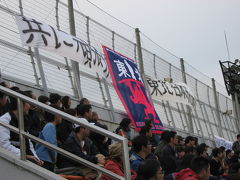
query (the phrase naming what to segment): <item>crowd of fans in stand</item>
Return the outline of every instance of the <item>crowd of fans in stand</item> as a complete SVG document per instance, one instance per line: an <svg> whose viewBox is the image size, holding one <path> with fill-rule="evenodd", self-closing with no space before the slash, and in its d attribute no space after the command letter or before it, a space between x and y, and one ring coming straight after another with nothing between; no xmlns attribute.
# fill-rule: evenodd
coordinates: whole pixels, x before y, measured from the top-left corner
<svg viewBox="0 0 240 180"><path fill-rule="evenodd" d="M223 147L213 148L210 156L208 153L209 146L204 143L198 144L198 138L190 136L185 138L178 136L175 131L166 130L160 135L152 134L151 130L152 124L152 120L147 120L138 135L133 138L131 136L131 122L129 118L123 118L115 132L116 133L128 139L129 153L131 172L131 179L142 180L216 180L240 180L240 135L237 135L237 140L233 144L232 151ZM104 136L91 131L87 128L63 119L60 115L53 114L33 106L26 102L23 102L24 124L24 129L31 134L51 144L58 146L75 155L100 166L121 176L124 176L121 143L115 142ZM98 172L85 166L54 151L39 143L35 143L26 138L26 158L42 167L54 172L56 168L61 169L68 168L67 174L72 175L81 176L93 179L111 180L112 178ZM99 122L98 112L92 112L92 106L88 99L83 98L75 108L72 108L71 102L71 98L67 96L62 97L58 94L50 94L50 96L41 96L37 97L32 91L24 91L15 86L10 88L5 81L0 84L12 90L36 100L68 114L79 118L79 121L84 121L88 123L92 126L97 126L107 130L109 128L104 124ZM17 99L0 92L0 122L11 125L18 128L18 104ZM20 146L19 135L0 125L0 147L5 149L20 157Z"/></svg>

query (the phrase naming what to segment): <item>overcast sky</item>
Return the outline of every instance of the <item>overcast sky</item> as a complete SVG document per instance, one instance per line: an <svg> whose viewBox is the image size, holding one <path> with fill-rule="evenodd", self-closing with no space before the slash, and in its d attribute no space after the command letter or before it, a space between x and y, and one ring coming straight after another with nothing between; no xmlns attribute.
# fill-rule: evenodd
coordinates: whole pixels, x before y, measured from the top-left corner
<svg viewBox="0 0 240 180"><path fill-rule="evenodd" d="M215 77L222 85L223 83L221 71L218 61L228 59L225 42L224 34L224 30L226 31L228 39L230 54L232 60L239 58L240 48L240 25L239 21L240 13L240 0L120 0L90 0L95 4L114 16L134 27L139 27L141 31L147 35L153 40L179 57L183 58L189 63L210 77ZM85 0L77 0L80 10L85 13L101 22L107 26L111 26L111 22L107 16L104 17L100 12L96 10Z"/></svg>

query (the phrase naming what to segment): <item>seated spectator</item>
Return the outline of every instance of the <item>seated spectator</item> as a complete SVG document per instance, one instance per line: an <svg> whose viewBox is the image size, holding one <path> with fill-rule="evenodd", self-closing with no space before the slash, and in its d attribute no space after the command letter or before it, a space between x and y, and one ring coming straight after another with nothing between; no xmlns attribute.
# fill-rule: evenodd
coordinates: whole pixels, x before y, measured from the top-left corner
<svg viewBox="0 0 240 180"><path fill-rule="evenodd" d="M206 158L200 157L196 157L198 158L194 158L191 163L190 168L184 169L177 173L174 173L175 179L178 180L209 180L210 173L210 169L209 162Z"/></svg>
<svg viewBox="0 0 240 180"><path fill-rule="evenodd" d="M84 159L96 164L98 163L102 165L104 165L105 161L104 156L99 154L96 147L93 143L88 137L90 133L90 129L77 125L76 126L74 130L69 136L63 145L63 149L76 155ZM76 170L70 175L80 175L88 177L95 178L99 175L98 174L95 170L89 170L89 168L82 165L75 161L64 156L62 156L62 159L60 165L59 163L59 168L74 167L76 167Z"/></svg>
<svg viewBox="0 0 240 180"><path fill-rule="evenodd" d="M62 118L60 115L56 115L49 112L46 112L46 118L49 123L46 124L43 129L40 133L39 138L47 142L56 146L57 146L56 130L56 126L61 123L62 119ZM41 144L37 143L36 146L36 152L39 157L44 163L43 167L51 171L54 171L54 168L57 156L57 152L53 150L48 149L47 147ZM61 110L58 106L54 105L51 105L51 107Z"/></svg>
<svg viewBox="0 0 240 180"><path fill-rule="evenodd" d="M31 107L30 107L28 115L27 114L25 118L27 118L29 123L29 133L37 137L38 137L41 130L42 130L40 116L39 118L39 114L36 110L37 108L35 106L31 105ZM31 91L25 91L32 99L36 100L36 95Z"/></svg>
<svg viewBox="0 0 240 180"><path fill-rule="evenodd" d="M163 180L164 173L163 172L161 166L160 168L160 164L159 161L155 160L147 160L143 161L139 167L138 175L137 176L136 180Z"/></svg>
<svg viewBox="0 0 240 180"><path fill-rule="evenodd" d="M184 140L182 136L178 135L178 145L182 146L185 145L185 144Z"/></svg>
<svg viewBox="0 0 240 180"><path fill-rule="evenodd" d="M0 92L0 116L1 116L7 112L8 112L7 106L6 105L8 101L7 98L8 96L2 92Z"/></svg>
<svg viewBox="0 0 240 180"><path fill-rule="evenodd" d="M205 148L206 153L206 157L209 161L210 163L211 159L211 158L209 154L208 155L208 150L209 146L207 144L203 143L202 143L198 146L201 146Z"/></svg>
<svg viewBox="0 0 240 180"><path fill-rule="evenodd" d="M158 158L159 160L162 152L162 150L168 143L167 142L169 131L165 130L167 131L165 131L161 134L161 138L159 143L155 150L155 154Z"/></svg>
<svg viewBox="0 0 240 180"><path fill-rule="evenodd" d="M49 100L51 104L51 105L55 105L60 108L61 108L61 96L59 94L55 93L51 93L49 99Z"/></svg>
<svg viewBox="0 0 240 180"><path fill-rule="evenodd" d="M207 158L207 152L205 147L204 146L200 146L200 145L196 147L196 156L198 157L202 157Z"/></svg>
<svg viewBox="0 0 240 180"><path fill-rule="evenodd" d="M0 126L0 146L5 149L11 152L17 156L20 157L20 146L19 135L2 126ZM18 119L18 106L17 99L12 97L11 98L11 103L10 101L9 111L0 117L0 120L2 123L9 124L17 128L19 124ZM31 161L39 165L42 165L43 163L37 156L32 144L31 140L25 139L26 149L26 158ZM28 113L30 106L31 105L23 101L23 113L26 114ZM22 91L17 92L23 95L27 96L29 95ZM27 126L27 122L24 122L25 126ZM29 130L25 127L24 126L26 132L27 131Z"/></svg>
<svg viewBox="0 0 240 180"><path fill-rule="evenodd" d="M178 165L178 171L183 169L190 168L191 162L195 155L194 147L190 146L189 147L185 147L185 154L182 159Z"/></svg>
<svg viewBox="0 0 240 180"><path fill-rule="evenodd" d="M228 176L227 175L227 180L239 180L240 178L240 163L238 162L239 163L235 163L231 165L231 169Z"/></svg>
<svg viewBox="0 0 240 180"><path fill-rule="evenodd" d="M79 103L79 105L85 105L83 104L87 105L85 104L90 104L90 101L86 98L82 98Z"/></svg>
<svg viewBox="0 0 240 180"><path fill-rule="evenodd" d="M142 127L139 134L142 135L146 136L146 138L147 136L149 140L152 145L152 149L150 154L145 158L147 159L154 159L158 160L157 159L156 155L152 152L154 152L153 145L154 143L152 137L152 131L150 126L146 126L146 125Z"/></svg>
<svg viewBox="0 0 240 180"><path fill-rule="evenodd" d="M177 167L180 167L182 163L184 155L185 155L185 151L184 146L181 146L180 145L176 146L175 150L176 148L177 158Z"/></svg>
<svg viewBox="0 0 240 180"><path fill-rule="evenodd" d="M92 112L92 118L90 122L92 122L96 124L96 123L100 123L97 121L99 121L99 117L97 112Z"/></svg>
<svg viewBox="0 0 240 180"><path fill-rule="evenodd" d="M47 96L44 96L42 95L38 97L38 101L47 105L49 105L50 104L49 99Z"/></svg>
<svg viewBox="0 0 240 180"><path fill-rule="evenodd" d="M120 126L116 129L116 134L117 134L124 137L128 139L128 146L132 146L131 137L131 120L129 118L125 118L120 122Z"/></svg>
<svg viewBox="0 0 240 180"><path fill-rule="evenodd" d="M234 152L239 151L240 151L240 134L238 134L236 138L238 139L233 143L232 149Z"/></svg>
<svg viewBox="0 0 240 180"><path fill-rule="evenodd" d="M130 157L130 161L131 169L135 171L136 173L138 170L138 168L141 162L145 160L147 156L151 153L152 146L150 142L146 136L141 135L136 137L135 137L132 142L133 153L132 153Z"/></svg>
<svg viewBox="0 0 240 180"><path fill-rule="evenodd" d="M214 148L212 151L213 158L212 159L210 162L210 169L211 175L218 177L219 177L224 174L222 161L223 159L223 154L222 150L218 148Z"/></svg>
<svg viewBox="0 0 240 180"><path fill-rule="evenodd" d="M57 125L57 137L60 147L63 144L70 134L74 129L73 123L67 120L63 119L61 124ZM66 109L65 112L70 115L77 117L77 111L74 109Z"/></svg>
<svg viewBox="0 0 240 180"><path fill-rule="evenodd" d="M177 161L176 157L175 146L176 146L178 142L177 140L177 136L175 131L170 131L168 134L167 140L166 138L168 144L163 148L160 158L160 162L165 173L165 175L167 175L176 171L177 169Z"/></svg>
<svg viewBox="0 0 240 180"><path fill-rule="evenodd" d="M68 96L64 96L64 98L63 96L61 100L62 104L62 110L66 110L70 108L71 106L71 98Z"/></svg>
<svg viewBox="0 0 240 180"><path fill-rule="evenodd" d="M36 108L36 112L40 120L40 126L42 131L43 127L47 124L47 122L45 118L45 112L44 110L40 108ZM50 104L49 99L47 96L39 96L38 99L38 101L47 105L48 105Z"/></svg>
<svg viewBox="0 0 240 180"><path fill-rule="evenodd" d="M109 156L108 147L109 143L108 145L108 138L102 135L95 132L91 132L89 138L90 136L90 138L95 145L97 149L97 150L99 153L104 155L105 156ZM108 130L107 126L106 125L96 124L95 125L102 128L106 130Z"/></svg>
<svg viewBox="0 0 240 180"><path fill-rule="evenodd" d="M230 161L231 164L235 163L240 162L240 151L236 150L238 151L235 151L233 156L232 157Z"/></svg>
<svg viewBox="0 0 240 180"><path fill-rule="evenodd" d="M224 160L224 164L230 167L231 163L231 158L233 157L233 153L232 150L228 149L226 152L226 156Z"/></svg>
<svg viewBox="0 0 240 180"><path fill-rule="evenodd" d="M122 150L121 143L116 143L109 146L109 160L107 160L104 166L106 169L120 176L124 177L124 172L122 158ZM113 179L104 174L103 173L101 180L113 180ZM132 171L131 179L134 180L136 177L136 172Z"/></svg>
<svg viewBox="0 0 240 180"><path fill-rule="evenodd" d="M77 110L77 116L81 118L78 119L85 121L87 120L88 122L91 121L92 117L92 106L89 104L84 104L80 106L77 106L79 107L75 110Z"/></svg>
<svg viewBox="0 0 240 180"><path fill-rule="evenodd" d="M193 146L194 147L196 143L195 142L195 138L191 136L189 136L185 138L185 146Z"/></svg>

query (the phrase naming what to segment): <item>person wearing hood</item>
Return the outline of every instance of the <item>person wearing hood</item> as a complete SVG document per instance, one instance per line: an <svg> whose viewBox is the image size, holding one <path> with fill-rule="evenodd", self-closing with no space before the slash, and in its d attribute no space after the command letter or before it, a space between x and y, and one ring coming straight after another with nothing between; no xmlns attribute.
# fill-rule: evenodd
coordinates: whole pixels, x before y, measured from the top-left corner
<svg viewBox="0 0 240 180"><path fill-rule="evenodd" d="M173 174L173 175L175 178L175 180L209 180L210 172L210 166L209 162L206 158L200 157L196 157L198 158L193 159L191 163L190 168L188 168L184 169L179 172Z"/></svg>

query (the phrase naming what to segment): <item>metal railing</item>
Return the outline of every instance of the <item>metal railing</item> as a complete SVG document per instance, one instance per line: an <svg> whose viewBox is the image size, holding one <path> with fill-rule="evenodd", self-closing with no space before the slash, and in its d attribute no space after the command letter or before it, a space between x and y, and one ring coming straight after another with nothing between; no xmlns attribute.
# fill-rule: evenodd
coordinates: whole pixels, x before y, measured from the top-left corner
<svg viewBox="0 0 240 180"><path fill-rule="evenodd" d="M58 110L47 105L39 102L35 100L18 93L7 88L0 86L0 91L12 97L17 98L18 106L18 112L19 128L0 122L0 125L5 127L18 134L19 134L20 144L21 159L26 161L26 155L25 138L30 139L38 143L42 144L48 148L57 152L88 167L101 172L115 179L124 180L124 179L129 180L131 176L129 160L128 141L127 139L123 137L111 132L96 126L93 126L88 123L84 121L80 121L79 119L75 117ZM91 130L95 132L108 137L116 141L120 142L122 146L122 150L123 164L125 177L122 177L93 163L90 162L73 154L47 142L24 131L23 107L23 106L23 102L28 103L44 110L60 116L64 119L76 124L78 124Z"/></svg>

